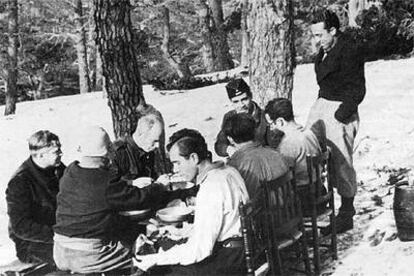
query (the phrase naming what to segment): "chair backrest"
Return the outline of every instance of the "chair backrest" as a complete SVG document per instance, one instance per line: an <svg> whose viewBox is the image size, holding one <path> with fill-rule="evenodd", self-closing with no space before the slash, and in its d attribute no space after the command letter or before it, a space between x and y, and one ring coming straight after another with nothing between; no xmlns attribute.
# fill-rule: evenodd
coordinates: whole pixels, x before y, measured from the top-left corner
<svg viewBox="0 0 414 276"><path fill-rule="evenodd" d="M246 258L247 275L255 275L256 270L269 260L269 255L268 247L269 241L268 227L266 217L264 197L263 189L260 189L255 198L244 204L240 202L239 208L241 223L244 246L245 260Z"/></svg>
<svg viewBox="0 0 414 276"><path fill-rule="evenodd" d="M297 193L295 180L293 171L289 171L284 175L274 180L264 182L265 194L265 207L268 212L269 222L271 226L270 229L273 233L272 236L278 238L289 236L297 230L302 222L301 204Z"/></svg>
<svg viewBox="0 0 414 276"><path fill-rule="evenodd" d="M332 169L330 159L331 155L329 148L320 155L307 155L306 159L307 163L307 167L308 175L310 186L310 194L314 201L316 205L320 203L329 201L333 194L333 186L330 177Z"/></svg>

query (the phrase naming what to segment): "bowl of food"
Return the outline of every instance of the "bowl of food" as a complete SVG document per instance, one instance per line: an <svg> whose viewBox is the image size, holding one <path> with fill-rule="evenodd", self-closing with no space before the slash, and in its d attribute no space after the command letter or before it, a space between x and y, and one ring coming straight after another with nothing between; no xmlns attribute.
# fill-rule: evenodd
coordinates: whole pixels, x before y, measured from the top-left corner
<svg viewBox="0 0 414 276"><path fill-rule="evenodd" d="M142 209L144 210L139 210L123 211L119 212L119 215L127 217L133 219L141 219L145 218L151 213L151 209Z"/></svg>
<svg viewBox="0 0 414 276"><path fill-rule="evenodd" d="M162 209L161 209L156 212L156 216L162 221L167 222L178 222L186 220L188 217L193 211L193 209L188 207L180 206L172 206L174 207L169 207Z"/></svg>

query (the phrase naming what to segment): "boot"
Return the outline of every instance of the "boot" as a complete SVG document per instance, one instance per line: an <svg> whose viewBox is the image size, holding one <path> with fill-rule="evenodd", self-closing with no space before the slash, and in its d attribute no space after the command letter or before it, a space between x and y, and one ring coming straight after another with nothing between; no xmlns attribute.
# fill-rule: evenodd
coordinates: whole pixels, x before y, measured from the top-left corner
<svg viewBox="0 0 414 276"><path fill-rule="evenodd" d="M343 233L349 230L353 229L353 216L354 216L356 212L354 207L353 204L354 197L349 198L345 197L341 197L341 207L339 208L339 212L335 219L336 225L336 233L338 234ZM331 227L329 224L328 226L321 229L321 234L325 236L330 234L331 232Z"/></svg>

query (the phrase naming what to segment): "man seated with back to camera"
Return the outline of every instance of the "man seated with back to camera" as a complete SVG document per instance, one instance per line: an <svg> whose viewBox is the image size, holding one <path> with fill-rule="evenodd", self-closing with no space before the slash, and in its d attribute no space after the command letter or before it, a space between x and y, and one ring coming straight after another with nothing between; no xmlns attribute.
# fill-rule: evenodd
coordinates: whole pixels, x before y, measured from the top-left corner
<svg viewBox="0 0 414 276"><path fill-rule="evenodd" d="M321 152L319 141L315 134L310 130L305 128L297 123L294 118L293 109L291 101L284 98L276 98L268 102L265 109L265 116L271 130L283 131L284 135L276 149L280 152L287 162L288 166L294 168L295 172L295 177L299 195L301 199L304 214L306 215L310 214L311 210L309 199L309 181L306 158L307 154L319 156ZM318 207L319 212L324 211L325 203ZM321 185L320 189L322 193L326 193L325 187Z"/></svg>
<svg viewBox="0 0 414 276"><path fill-rule="evenodd" d="M77 273L99 273L130 268L132 255L131 245L120 239L123 235L122 229L115 228L117 221L117 212L128 210L137 210L162 206L181 195L182 191L168 191L166 187L156 183L144 188L135 187L122 180L111 165L114 155L112 144L106 131L99 127L92 126L85 129L79 143L80 160L70 164L62 177L60 185L61 189L57 197L57 206L55 232L54 258L59 269L66 270Z"/></svg>
<svg viewBox="0 0 414 276"><path fill-rule="evenodd" d="M196 197L193 231L187 242L183 244L177 245L166 251L155 254L138 256L135 265L144 270L157 266L163 266L150 270L151 273L158 273L161 267L163 275L173 274L178 275L218 275L241 274L245 273L245 268L242 237L241 233L240 216L238 210L239 202L246 202L249 197L243 179L237 170L221 162L215 163L211 162L205 140L195 136L185 136L167 145L170 156L175 172L179 174L187 181L195 182L199 187L199 191Z"/></svg>
<svg viewBox="0 0 414 276"><path fill-rule="evenodd" d="M262 182L276 179L288 172L289 168L281 154L272 148L261 145L258 141L254 141L255 120L250 114L244 113L237 113L229 117L223 125L223 130L231 144L236 150L233 155L229 158L227 164L236 168L240 173L245 181L246 186L249 193L250 198L254 198Z"/></svg>
<svg viewBox="0 0 414 276"><path fill-rule="evenodd" d="M63 174L65 167L61 161L62 152L60 142L58 136L46 130L40 130L31 135L28 140L30 156L18 169L14 174L8 184L6 191L7 212L9 216L9 235L15 244L18 259L23 262L45 262L54 265L53 256L53 231L52 227L56 221L55 215L56 209L56 196L59 190L59 180Z"/></svg>

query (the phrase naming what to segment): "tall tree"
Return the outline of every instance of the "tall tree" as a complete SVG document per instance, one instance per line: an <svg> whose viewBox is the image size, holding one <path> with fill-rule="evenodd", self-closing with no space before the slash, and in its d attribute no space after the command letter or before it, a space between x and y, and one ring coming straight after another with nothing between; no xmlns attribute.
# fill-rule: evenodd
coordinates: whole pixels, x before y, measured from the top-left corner
<svg viewBox="0 0 414 276"><path fill-rule="evenodd" d="M247 27L248 6L248 0L244 0L242 1L241 14L241 34L242 38L241 53L241 62L240 62L242 67L248 67L249 65L249 35Z"/></svg>
<svg viewBox="0 0 414 276"><path fill-rule="evenodd" d="M180 78L186 78L191 76L191 72L187 64L183 63L179 57L174 58L172 53L170 53L170 12L167 6L162 6L161 11L163 31L163 38L161 48L164 57L167 61L171 68L177 73Z"/></svg>
<svg viewBox="0 0 414 276"><path fill-rule="evenodd" d="M82 0L76 0L75 11L75 17L76 37L75 41L76 45L78 62L80 93L86 93L91 91L91 84L89 74L87 53L86 40L85 22L83 14Z"/></svg>
<svg viewBox="0 0 414 276"><path fill-rule="evenodd" d="M95 12L94 16L96 27L96 43L102 60L103 74L106 80L105 85L108 97L108 103L111 110L114 130L116 137L121 137L126 135L130 135L135 131L137 123L136 108L140 105L146 105L142 89L142 83L134 46L134 42L131 21L130 17L131 7L129 0L93 0Z"/></svg>
<svg viewBox="0 0 414 276"><path fill-rule="evenodd" d="M214 55L215 61L215 70L218 71L227 70L233 68L234 64L231 56L229 51L229 47L227 39L227 34L224 27L224 21L222 0L209 0L210 8L212 12L213 24L213 44L215 56Z"/></svg>
<svg viewBox="0 0 414 276"><path fill-rule="evenodd" d="M17 65L18 39L18 0L9 0L8 3L8 58L7 65L6 88L6 94L5 115L14 114L16 109L17 85L17 78L18 74Z"/></svg>
<svg viewBox="0 0 414 276"><path fill-rule="evenodd" d="M198 5L198 13L200 17L201 25L201 32L203 40L203 61L207 72L220 71L230 69L234 67L233 61L229 51L229 47L227 39L227 34L225 29L222 0L199 0Z"/></svg>
<svg viewBox="0 0 414 276"><path fill-rule="evenodd" d="M215 70L214 67L215 62L214 59L214 50L212 40L212 32L210 28L211 13L209 8L205 0L199 0L198 15L199 13L201 24L201 33L203 41L203 45L201 49L202 51L202 55L204 66L207 72L212 72Z"/></svg>
<svg viewBox="0 0 414 276"><path fill-rule="evenodd" d="M295 63L294 60L295 55L293 29L293 6L291 0L259 0L253 1L249 4L248 24L250 40L250 67L249 71L250 79L250 86L260 105L263 106L271 99L277 97L283 97L291 99L293 86L293 80Z"/></svg>

